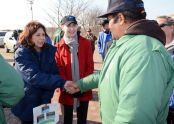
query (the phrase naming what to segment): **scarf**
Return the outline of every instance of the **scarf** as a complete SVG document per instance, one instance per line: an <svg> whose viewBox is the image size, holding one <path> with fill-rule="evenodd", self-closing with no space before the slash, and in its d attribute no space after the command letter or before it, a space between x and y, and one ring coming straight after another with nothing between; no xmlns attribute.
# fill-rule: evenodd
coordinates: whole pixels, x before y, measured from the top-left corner
<svg viewBox="0 0 174 124"><path fill-rule="evenodd" d="M77 81L80 79L79 72L79 68L78 53L78 45L79 47L78 41L78 37L76 34L75 38L69 38L64 35L64 38L65 44L69 46L69 49L71 53L71 63L72 77L72 81L76 82ZM74 111L76 111L76 109L78 106L77 98L74 98Z"/></svg>

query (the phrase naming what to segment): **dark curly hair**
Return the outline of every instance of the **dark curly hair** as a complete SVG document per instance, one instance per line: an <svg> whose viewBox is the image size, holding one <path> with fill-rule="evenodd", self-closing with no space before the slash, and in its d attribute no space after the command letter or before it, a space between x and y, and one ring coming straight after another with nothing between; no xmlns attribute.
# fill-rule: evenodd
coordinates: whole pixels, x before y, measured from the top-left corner
<svg viewBox="0 0 174 124"><path fill-rule="evenodd" d="M24 28L24 29L20 35L18 43L20 43L18 44L26 47L30 49L34 48L35 44L31 42L32 36L35 32L36 33L39 28L42 28L45 33L45 37L47 36L46 29L44 25L39 22L35 21L32 21L28 23ZM45 43L43 46L43 48L47 48L47 46L48 46L46 42Z"/></svg>

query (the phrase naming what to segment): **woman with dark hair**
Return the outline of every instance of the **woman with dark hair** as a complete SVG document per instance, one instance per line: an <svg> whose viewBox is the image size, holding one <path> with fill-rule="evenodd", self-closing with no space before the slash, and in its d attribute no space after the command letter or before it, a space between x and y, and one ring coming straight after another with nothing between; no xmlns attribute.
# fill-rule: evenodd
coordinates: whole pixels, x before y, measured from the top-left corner
<svg viewBox="0 0 174 124"><path fill-rule="evenodd" d="M54 57L55 57L56 48L46 43L46 31L45 27L41 23L34 21L32 21L26 25L23 31L20 36L19 41L19 48L16 50L15 55L15 68L17 71L22 77L25 83L24 89L25 93L24 97L16 106L12 108L12 112L21 120L22 124L33 124L33 108L42 104L45 104L50 103L54 90L58 87L62 89L63 89L64 85L66 81L59 76L58 68Z"/></svg>

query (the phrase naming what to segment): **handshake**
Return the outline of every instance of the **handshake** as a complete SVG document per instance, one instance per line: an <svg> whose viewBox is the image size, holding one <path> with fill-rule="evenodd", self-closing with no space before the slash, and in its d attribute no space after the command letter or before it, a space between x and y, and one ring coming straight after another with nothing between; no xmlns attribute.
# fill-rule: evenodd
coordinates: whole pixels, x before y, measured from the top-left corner
<svg viewBox="0 0 174 124"><path fill-rule="evenodd" d="M67 90L65 91L71 94L73 94L79 92L80 90L78 87L77 83L72 81L66 81L65 86L64 84L64 88Z"/></svg>

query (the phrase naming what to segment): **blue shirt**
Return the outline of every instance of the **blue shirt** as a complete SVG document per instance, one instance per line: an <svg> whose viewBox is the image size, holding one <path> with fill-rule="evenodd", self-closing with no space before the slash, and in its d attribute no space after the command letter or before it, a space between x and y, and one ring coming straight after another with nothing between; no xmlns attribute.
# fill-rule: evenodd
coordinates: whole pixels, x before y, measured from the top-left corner
<svg viewBox="0 0 174 124"><path fill-rule="evenodd" d="M173 92L170 98L170 106L169 104L170 108L174 108L174 89ZM172 58L174 62L174 55L172 55Z"/></svg>
<svg viewBox="0 0 174 124"><path fill-rule="evenodd" d="M103 60L105 56L105 53L106 43L112 41L112 35L110 31L108 34L103 31L99 33L97 44L99 53L100 55L101 53Z"/></svg>
<svg viewBox="0 0 174 124"><path fill-rule="evenodd" d="M174 89L173 92L170 98L170 105L169 103L170 108L174 108Z"/></svg>

